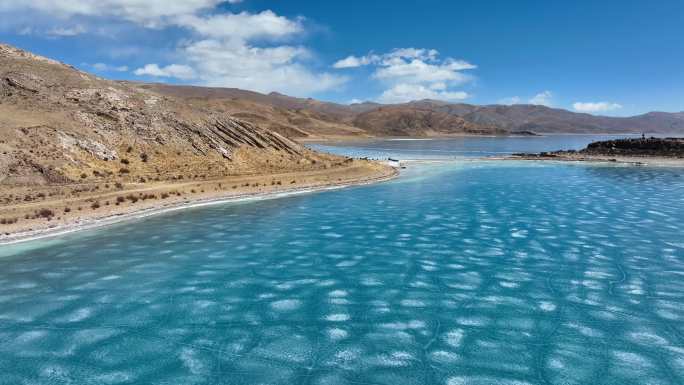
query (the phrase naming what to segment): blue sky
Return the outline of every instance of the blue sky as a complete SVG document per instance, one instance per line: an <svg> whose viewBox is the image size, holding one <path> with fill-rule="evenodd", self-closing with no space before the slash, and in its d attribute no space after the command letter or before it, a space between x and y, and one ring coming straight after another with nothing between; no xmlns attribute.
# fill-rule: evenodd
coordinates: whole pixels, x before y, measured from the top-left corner
<svg viewBox="0 0 684 385"><path fill-rule="evenodd" d="M684 111L684 0L635 1L623 0L528 1L524 0L435 1L379 1L149 0L37 0L30 2L0 0L0 40L62 61L109 78L245 88L263 92L276 91L297 96L307 96L344 103L367 100L391 103L426 98L479 104L508 103L534 103L592 113L611 115L630 115L652 111Z"/></svg>

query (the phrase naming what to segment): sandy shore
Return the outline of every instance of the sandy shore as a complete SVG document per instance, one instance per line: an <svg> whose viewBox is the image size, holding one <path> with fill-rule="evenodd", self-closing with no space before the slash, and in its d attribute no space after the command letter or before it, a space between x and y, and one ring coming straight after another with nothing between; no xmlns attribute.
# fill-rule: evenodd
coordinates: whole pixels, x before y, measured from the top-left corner
<svg viewBox="0 0 684 385"><path fill-rule="evenodd" d="M564 154L560 155L552 154L550 155L535 155L513 156L490 158L484 158L491 160L515 160L546 161L569 162L585 162L622 164L636 166L663 167L684 167L684 159L679 158L657 157L638 157L616 156L585 155L579 154Z"/></svg>
<svg viewBox="0 0 684 385"><path fill-rule="evenodd" d="M64 208L52 217L23 219L14 224L1 224L0 246L60 235L73 232L100 227L124 221L192 207L237 201L276 198L285 196L380 182L394 178L399 174L397 170L381 164L368 162L360 165L324 171L233 177L218 180L147 186L116 192L89 196L78 199L64 199L31 204L0 207L0 217L12 215L16 217L26 212L36 212L38 206L43 210L48 207L56 213L58 207L68 207L91 202L107 202L96 209L80 206L67 212ZM140 197L153 195L159 198L133 201L129 199L119 202L122 196L133 196Z"/></svg>

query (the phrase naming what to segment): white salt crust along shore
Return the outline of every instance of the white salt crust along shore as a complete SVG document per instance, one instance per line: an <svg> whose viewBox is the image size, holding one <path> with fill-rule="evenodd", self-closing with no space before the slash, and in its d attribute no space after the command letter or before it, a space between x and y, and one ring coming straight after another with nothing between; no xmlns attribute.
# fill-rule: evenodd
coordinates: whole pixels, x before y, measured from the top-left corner
<svg viewBox="0 0 684 385"><path fill-rule="evenodd" d="M494 157L483 159L488 160L502 160L525 161L563 162L564 163L572 162L577 163L608 163L632 166L655 167L684 167L684 159L677 158L657 157L636 157L614 156L574 155L570 156L542 157L520 156Z"/></svg>
<svg viewBox="0 0 684 385"><path fill-rule="evenodd" d="M204 198L181 202L170 203L134 211L124 214L120 214L99 218L89 218L72 223L51 228L17 233L0 240L0 246L9 245L68 234L74 232L97 228L130 220L138 219L173 211L210 205L255 200L274 199L299 194L303 194L382 182L397 177L400 173L397 171L391 175L356 182L332 183L320 186L285 189L278 191L262 193L252 193L226 197ZM460 158L452 159L401 159L402 164L422 164L473 161L533 161L567 163L598 164L611 164L627 166L656 167L684 167L684 159L658 158L605 158L601 157L581 158L530 158L509 156L511 157L502 157Z"/></svg>
<svg viewBox="0 0 684 385"><path fill-rule="evenodd" d="M0 240L0 246L10 245L59 236L80 231L93 229L131 220L139 219L174 211L205 206L235 202L241 202L258 200L275 199L295 195L331 190L377 183L393 179L400 174L396 169L393 173L370 179L361 180L356 182L330 183L318 186L285 189L276 191L261 193L252 193L222 197L217 197L191 200L182 202L169 203L121 214L104 217L83 219L79 221L46 229L42 229L17 233Z"/></svg>

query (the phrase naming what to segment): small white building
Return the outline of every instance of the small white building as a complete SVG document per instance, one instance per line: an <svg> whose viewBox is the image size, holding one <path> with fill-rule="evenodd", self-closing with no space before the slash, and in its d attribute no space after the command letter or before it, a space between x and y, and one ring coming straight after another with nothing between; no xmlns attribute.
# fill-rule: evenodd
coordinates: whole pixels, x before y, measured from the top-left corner
<svg viewBox="0 0 684 385"><path fill-rule="evenodd" d="M388 165L395 168L401 168L401 163L399 160L391 158L388 158Z"/></svg>

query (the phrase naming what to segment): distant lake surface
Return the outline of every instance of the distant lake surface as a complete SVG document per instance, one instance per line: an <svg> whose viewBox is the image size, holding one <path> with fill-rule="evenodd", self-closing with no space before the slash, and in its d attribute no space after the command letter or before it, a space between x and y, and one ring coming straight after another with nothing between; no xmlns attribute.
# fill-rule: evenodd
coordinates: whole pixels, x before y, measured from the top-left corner
<svg viewBox="0 0 684 385"><path fill-rule="evenodd" d="M310 143L309 147L322 151L358 157L367 157L379 159L390 157L397 157L405 159L447 159L471 157L503 156L521 152L535 152L565 150L578 150L584 148L590 143L596 141L640 137L640 135L625 135L553 135L529 137L479 137L475 136L444 139L377 139L341 142L330 142Z"/></svg>
<svg viewBox="0 0 684 385"><path fill-rule="evenodd" d="M493 154L585 146L580 140L559 143L548 139L394 141L334 148L342 154L433 154L437 149L452 158L449 162L410 165L400 178L386 183L269 200L223 204L184 210L61 237L0 248L0 384L443 384L683 384L684 375L684 173L677 169L605 165L465 160L460 154Z"/></svg>

